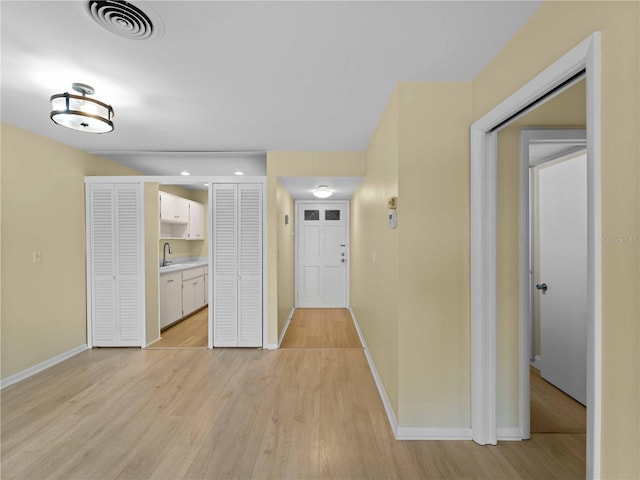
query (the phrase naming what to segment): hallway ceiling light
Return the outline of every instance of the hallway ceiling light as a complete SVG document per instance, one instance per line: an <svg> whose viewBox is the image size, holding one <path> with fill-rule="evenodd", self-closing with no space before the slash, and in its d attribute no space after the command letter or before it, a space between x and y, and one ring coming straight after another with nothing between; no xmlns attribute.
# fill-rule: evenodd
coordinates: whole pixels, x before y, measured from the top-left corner
<svg viewBox="0 0 640 480"><path fill-rule="evenodd" d="M190 174L190 172L186 171L182 171L181 170L180 175L185 176L189 176Z"/></svg>
<svg viewBox="0 0 640 480"><path fill-rule="evenodd" d="M312 193L315 197L323 199L328 198L333 195L334 191L329 188L329 187L325 185L321 185L316 188L312 190Z"/></svg>
<svg viewBox="0 0 640 480"><path fill-rule="evenodd" d="M238 176L240 176L244 175L244 172L239 170L237 171L235 171L234 174Z"/></svg>
<svg viewBox="0 0 640 480"><path fill-rule="evenodd" d="M87 95L92 95L94 91L93 87L80 83L73 83L71 88L82 95L70 94L67 92L50 96L51 108L50 118L53 122L59 125L76 130L91 133L106 133L111 132L114 128L113 120L114 114L113 108L109 105L94 99L87 97Z"/></svg>

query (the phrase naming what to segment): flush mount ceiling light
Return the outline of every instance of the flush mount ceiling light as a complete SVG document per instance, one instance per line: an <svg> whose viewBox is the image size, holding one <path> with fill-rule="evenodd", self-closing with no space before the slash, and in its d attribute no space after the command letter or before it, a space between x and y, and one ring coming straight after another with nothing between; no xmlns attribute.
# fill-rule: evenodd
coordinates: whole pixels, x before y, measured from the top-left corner
<svg viewBox="0 0 640 480"><path fill-rule="evenodd" d="M185 176L189 176L190 174L190 172L186 171L182 171L181 170L180 175Z"/></svg>
<svg viewBox="0 0 640 480"><path fill-rule="evenodd" d="M87 97L87 95L92 95L94 91L93 87L80 83L73 83L71 88L82 95L69 94L68 92L57 94L50 97L51 107L50 117L54 123L69 128L80 131L92 133L106 133L111 132L114 128L113 120L114 114L113 108L109 105L94 99Z"/></svg>
<svg viewBox="0 0 640 480"><path fill-rule="evenodd" d="M316 188L312 190L312 193L315 197L323 199L327 198L333 195L334 191L330 189L329 188L329 187L325 185L321 185Z"/></svg>
<svg viewBox="0 0 640 480"><path fill-rule="evenodd" d="M244 175L244 172L239 170L237 171L235 171L234 174L238 176L240 176Z"/></svg>

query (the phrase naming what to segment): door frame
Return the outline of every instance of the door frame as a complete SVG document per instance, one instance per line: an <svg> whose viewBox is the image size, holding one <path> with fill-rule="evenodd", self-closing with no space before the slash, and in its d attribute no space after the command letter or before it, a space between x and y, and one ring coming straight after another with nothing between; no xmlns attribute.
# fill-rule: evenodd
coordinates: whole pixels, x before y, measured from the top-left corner
<svg viewBox="0 0 640 480"><path fill-rule="evenodd" d="M599 478L601 468L601 215L601 187L600 182L601 142L601 33L596 31L474 123L470 130L471 158L470 162L471 252L471 427L473 440L482 445L497 443L497 247L497 134L495 128L583 70L586 75L588 200L588 275L587 364L587 478Z"/></svg>
<svg viewBox="0 0 640 480"><path fill-rule="evenodd" d="M304 203L319 204L340 204L345 206L346 216L346 260L347 262L345 286L346 290L345 295L345 308L349 308L350 304L350 200L321 200L312 199L310 200L295 200L294 205L294 210L295 214L294 221L295 240L294 245L294 308L299 308L299 274L298 270L299 264L299 241L300 235L298 213L299 205Z"/></svg>
<svg viewBox="0 0 640 480"><path fill-rule="evenodd" d="M533 298L534 290L532 275L534 271L532 265L535 261L534 251L531 247L535 233L535 227L531 219L531 206L534 202L535 194L535 185L530 174L532 168L550 161L567 156L586 149L587 143L586 129L561 129L533 128L525 127L520 130L519 143L520 213L520 257L519 261L520 281L520 378L519 427L521 439L530 439L530 365L535 352L535 328L534 319L535 315ZM529 147L534 144L556 144L565 147L561 152L548 156L534 162L530 160Z"/></svg>

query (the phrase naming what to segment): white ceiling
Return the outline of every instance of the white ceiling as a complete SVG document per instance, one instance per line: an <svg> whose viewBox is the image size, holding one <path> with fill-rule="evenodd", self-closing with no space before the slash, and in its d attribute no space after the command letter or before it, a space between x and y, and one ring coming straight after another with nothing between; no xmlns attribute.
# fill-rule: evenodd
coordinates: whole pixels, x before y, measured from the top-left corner
<svg viewBox="0 0 640 480"><path fill-rule="evenodd" d="M145 159L135 167L155 175L158 162L143 152L215 152L286 150L360 150L365 149L397 81L471 81L540 6L542 1L345 2L290 2L132 1L161 26L161 33L146 40L125 39L102 28L89 15L86 1L13 1L1 0L1 120L86 151L115 156L124 164L137 151ZM115 111L115 131L101 135L77 132L55 125L49 118L49 96L69 90L72 82L83 82L95 87L95 98L112 104ZM174 158L176 171L185 157Z"/></svg>

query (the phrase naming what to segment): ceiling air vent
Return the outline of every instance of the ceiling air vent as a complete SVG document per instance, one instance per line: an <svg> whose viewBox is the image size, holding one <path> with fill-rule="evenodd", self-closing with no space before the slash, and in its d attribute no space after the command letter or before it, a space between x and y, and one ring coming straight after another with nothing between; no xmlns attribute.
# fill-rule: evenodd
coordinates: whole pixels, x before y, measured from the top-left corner
<svg viewBox="0 0 640 480"><path fill-rule="evenodd" d="M144 40L150 38L158 33L158 24L154 25L149 15L134 5L130 2L122 0L91 0L88 2L89 12L94 20L104 28L110 32L124 38L136 40Z"/></svg>

